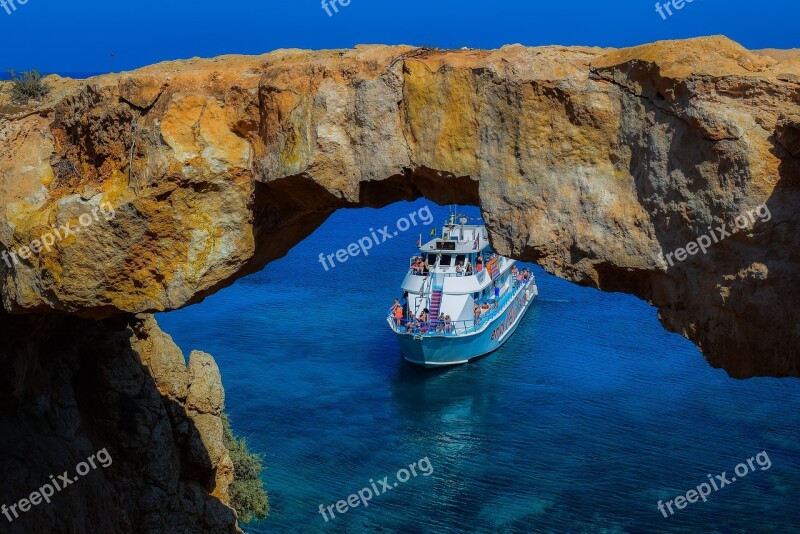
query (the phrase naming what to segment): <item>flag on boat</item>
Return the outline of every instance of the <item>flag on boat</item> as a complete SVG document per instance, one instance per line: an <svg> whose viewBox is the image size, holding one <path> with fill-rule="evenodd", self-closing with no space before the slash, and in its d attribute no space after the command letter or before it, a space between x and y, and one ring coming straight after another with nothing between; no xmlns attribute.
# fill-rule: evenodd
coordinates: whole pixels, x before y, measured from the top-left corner
<svg viewBox="0 0 800 534"><path fill-rule="evenodd" d="M473 249L476 250L477 250L479 246L479 242L480 236L477 236L475 239Z"/></svg>
<svg viewBox="0 0 800 534"><path fill-rule="evenodd" d="M422 242L421 239L421 234L420 232L417 244L417 247L421 247Z"/></svg>
<svg viewBox="0 0 800 534"><path fill-rule="evenodd" d="M436 227L435 227L431 230L431 234L429 235L435 236L437 232L436 231Z"/></svg>

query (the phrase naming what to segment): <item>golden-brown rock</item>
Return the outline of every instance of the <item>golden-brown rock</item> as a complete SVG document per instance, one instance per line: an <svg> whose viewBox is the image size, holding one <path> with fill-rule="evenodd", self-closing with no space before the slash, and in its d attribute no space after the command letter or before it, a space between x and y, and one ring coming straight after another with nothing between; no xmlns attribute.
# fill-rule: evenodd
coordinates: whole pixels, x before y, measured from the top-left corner
<svg viewBox="0 0 800 534"><path fill-rule="evenodd" d="M722 36L680 41L666 41L625 49L508 46L498 50L441 51L407 47L367 46L338 51L281 50L260 57L228 57L165 63L126 73L80 81L59 79L49 100L0 118L0 210L0 240L16 259L0 262L3 304L12 313L64 311L90 317L175 309L197 301L286 252L338 207L377 206L423 194L438 202L468 202L481 205L494 246L503 254L534 261L561 277L603 289L632 292L658 306L664 326L689 336L712 362L735 376L798 374L797 267L795 238L800 110L800 61L795 51L749 51ZM746 229L679 263L668 255L762 203L770 208L770 221L752 221ZM24 259L18 254L62 224L80 225L80 217L107 203L116 216L102 219ZM747 276L756 263L761 277Z"/></svg>
<svg viewBox="0 0 800 534"><path fill-rule="evenodd" d="M749 51L722 36L623 49L506 46L498 50L441 51L409 47L368 46L338 51L281 50L260 57L226 57L165 63L126 73L79 80L50 77L51 95L27 107L8 105L8 83L0 82L0 289L5 312L0 312L0 415L14 432L1 452L4 458L30 458L3 464L4 496L9 503L34 483L105 446L114 458L114 470L90 479L18 528L128 532L147 530L234 532L236 515L226 505L234 468L222 443L219 417L224 401L219 372L208 354L192 353L188 369L181 352L144 312L176 309L199 300L286 253L339 207L380 206L423 195L437 202L480 204L495 248L503 254L536 262L557 276L603 289L633 293L657 306L663 325L694 340L711 363L738 377L800 375L798 219L800 176L800 54L796 51ZM765 215L748 219L742 229L681 260L675 252L757 208Z"/></svg>

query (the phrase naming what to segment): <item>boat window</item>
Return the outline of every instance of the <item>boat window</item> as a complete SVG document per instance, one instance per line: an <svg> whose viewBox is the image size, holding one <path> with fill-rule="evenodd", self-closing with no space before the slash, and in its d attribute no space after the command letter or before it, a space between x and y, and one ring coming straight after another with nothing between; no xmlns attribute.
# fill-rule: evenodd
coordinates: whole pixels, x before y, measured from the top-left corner
<svg viewBox="0 0 800 534"><path fill-rule="evenodd" d="M476 302L479 298L481 293L477 292L475 294L474 292L473 298Z"/></svg>
<svg viewBox="0 0 800 534"><path fill-rule="evenodd" d="M451 265L452 255L448 254L443 254L441 258L440 265L443 266L449 266Z"/></svg>
<svg viewBox="0 0 800 534"><path fill-rule="evenodd" d="M456 256L456 265L460 263L462 266L462 268L465 264L466 255L462 254Z"/></svg>

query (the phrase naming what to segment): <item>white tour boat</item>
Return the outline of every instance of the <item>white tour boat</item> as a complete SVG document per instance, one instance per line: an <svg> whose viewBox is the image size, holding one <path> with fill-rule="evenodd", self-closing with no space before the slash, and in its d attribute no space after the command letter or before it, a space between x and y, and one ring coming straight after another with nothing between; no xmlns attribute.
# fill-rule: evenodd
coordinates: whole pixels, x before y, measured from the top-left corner
<svg viewBox="0 0 800 534"><path fill-rule="evenodd" d="M388 313L387 322L398 337L404 357L409 362L427 367L436 367L466 363L481 357L499 348L513 333L538 292L534 277L528 269L518 270L514 260L494 254L489 245L487 232L483 224L468 224L469 220L466 216L453 214L443 228L441 236L424 243L418 242L419 254L411 258L409 270L402 284L404 299L398 300Z"/></svg>

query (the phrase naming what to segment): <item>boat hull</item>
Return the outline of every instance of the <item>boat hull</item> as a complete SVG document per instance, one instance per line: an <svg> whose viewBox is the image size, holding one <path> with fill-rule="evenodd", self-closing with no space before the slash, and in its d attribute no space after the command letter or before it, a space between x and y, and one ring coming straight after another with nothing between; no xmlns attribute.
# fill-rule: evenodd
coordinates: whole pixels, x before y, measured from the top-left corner
<svg viewBox="0 0 800 534"><path fill-rule="evenodd" d="M538 293L536 286L532 284L516 294L513 302L500 314L492 319L485 328L478 332L466 335L437 335L415 336L411 334L397 333L403 356L409 363L430 368L464 364L487 355L501 347L512 335Z"/></svg>

